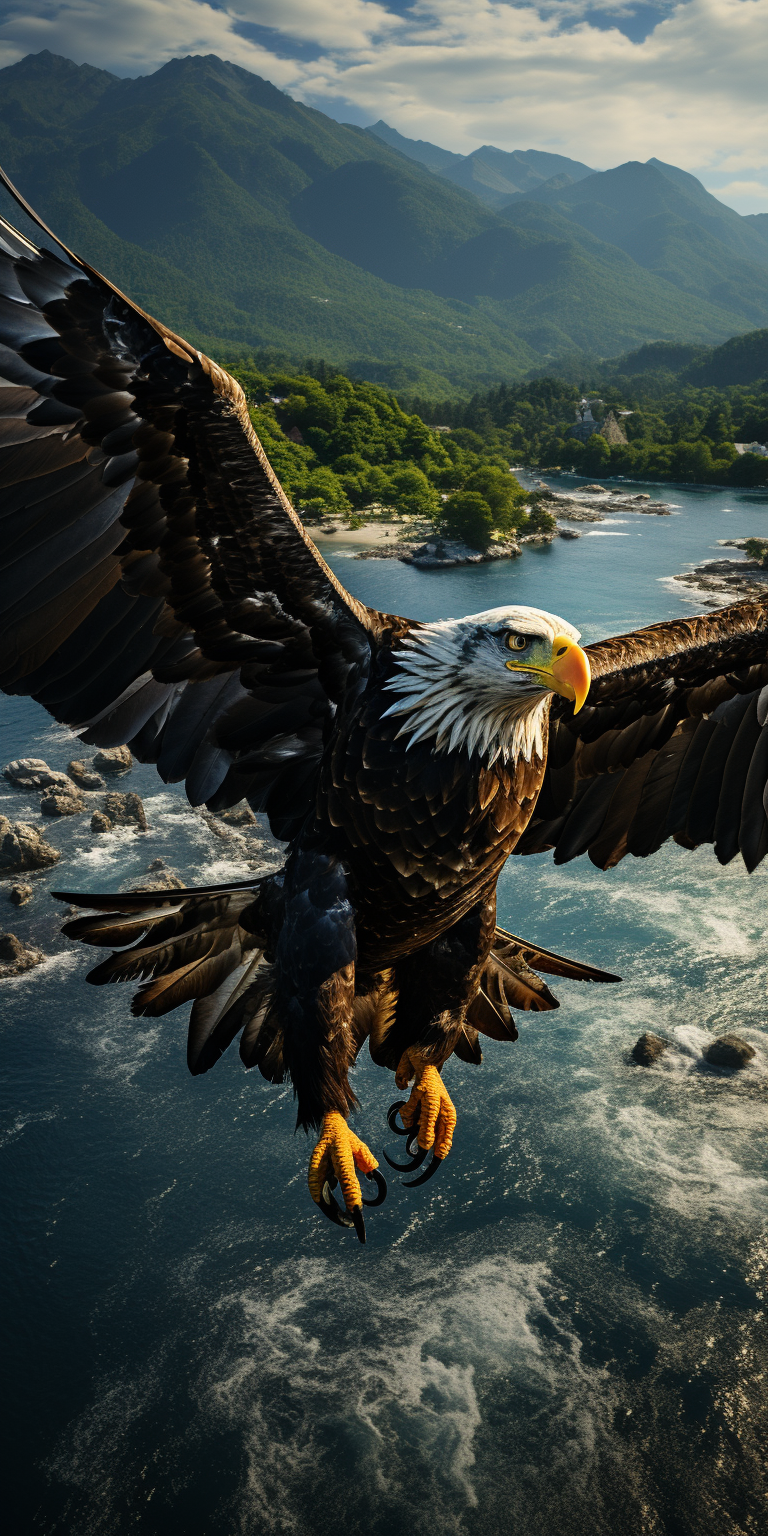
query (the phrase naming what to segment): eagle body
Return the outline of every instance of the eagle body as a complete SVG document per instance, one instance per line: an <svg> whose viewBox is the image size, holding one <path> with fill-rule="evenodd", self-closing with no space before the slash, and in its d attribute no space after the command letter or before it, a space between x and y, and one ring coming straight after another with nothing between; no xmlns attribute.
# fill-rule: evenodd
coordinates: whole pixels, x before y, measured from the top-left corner
<svg viewBox="0 0 768 1536"><path fill-rule="evenodd" d="M167 783L183 781L189 801L216 813L245 799L286 846L284 868L221 886L158 892L57 893L85 912L63 931L106 954L88 977L93 984L139 982L131 1012L158 1017L191 1002L186 1060L193 1075L207 1072L238 1037L242 1064L294 1086L299 1124L321 1131L309 1168L309 1191L323 1214L364 1234L359 1171L383 1185L375 1157L347 1124L356 1102L349 1076L361 1047L413 1092L399 1113L417 1164L431 1147L430 1175L449 1152L457 1116L440 1073L451 1053L470 1065L481 1062L480 1037L516 1041L515 1010L557 1008L546 976L612 983L619 978L507 933L496 925L495 885L508 857L551 851L558 865L584 854L605 870L626 856L649 857L668 839L689 850L709 841L723 865L738 855L752 871L768 853L768 598L658 624L580 648L578 630L544 609L516 606L428 624L371 609L348 592L314 546L265 457L239 385L224 370L143 311L55 237L0 172L0 178L42 231L39 246L0 219L0 687L35 699L89 745L127 745ZM332 1198L338 1180L346 1211Z"/></svg>

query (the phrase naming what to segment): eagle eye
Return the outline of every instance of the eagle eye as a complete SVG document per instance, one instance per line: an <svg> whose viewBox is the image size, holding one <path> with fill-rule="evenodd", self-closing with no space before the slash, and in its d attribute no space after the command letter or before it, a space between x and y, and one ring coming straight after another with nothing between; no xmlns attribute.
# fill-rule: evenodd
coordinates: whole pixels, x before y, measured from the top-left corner
<svg viewBox="0 0 768 1536"><path fill-rule="evenodd" d="M528 637L520 633L512 632L507 635L507 645L509 649L517 651L522 651L528 648L530 642Z"/></svg>

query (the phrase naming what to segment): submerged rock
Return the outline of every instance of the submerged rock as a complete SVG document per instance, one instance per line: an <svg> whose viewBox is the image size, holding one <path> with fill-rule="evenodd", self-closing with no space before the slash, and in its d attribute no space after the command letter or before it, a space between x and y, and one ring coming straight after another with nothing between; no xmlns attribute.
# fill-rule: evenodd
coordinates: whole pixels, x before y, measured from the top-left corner
<svg viewBox="0 0 768 1536"><path fill-rule="evenodd" d="M11 871L30 870L44 868L54 864L60 859L59 851L46 842L36 828L29 824L22 822L11 823L6 817L0 815L0 870Z"/></svg>
<svg viewBox="0 0 768 1536"><path fill-rule="evenodd" d="M71 784L67 774L52 769L41 759L28 758L10 761L3 771L6 779L16 787L26 789L50 788L54 786L66 786Z"/></svg>
<svg viewBox="0 0 768 1536"><path fill-rule="evenodd" d="M140 830L145 831L149 829L142 801L136 792L121 793L117 792L109 792L105 795L104 804L104 815L117 825L134 826Z"/></svg>
<svg viewBox="0 0 768 1536"><path fill-rule="evenodd" d="M80 789L88 791L104 790L107 786L104 779L100 774L90 770L82 760L73 760L68 765L67 771L68 775Z"/></svg>
<svg viewBox="0 0 768 1536"><path fill-rule="evenodd" d="M34 893L32 885L21 882L15 882L9 889L9 899L15 906L20 907L28 903L32 898Z"/></svg>
<svg viewBox="0 0 768 1536"><path fill-rule="evenodd" d="M93 769L101 774L105 774L113 776L124 774L131 771L133 763L131 752L127 746L101 749L95 756L93 760Z"/></svg>
<svg viewBox="0 0 768 1536"><path fill-rule="evenodd" d="M0 979L5 979L20 975L43 962L46 957L44 953L26 944L13 933L0 933Z"/></svg>
<svg viewBox="0 0 768 1536"><path fill-rule="evenodd" d="M638 1039L633 1048L632 1055L637 1063L646 1067L652 1065L662 1055L669 1045L668 1041L651 1032L645 1032Z"/></svg>
<svg viewBox="0 0 768 1536"><path fill-rule="evenodd" d="M57 785L48 790L41 801L40 808L43 815L51 817L60 817L78 814L84 811L87 806L83 795L74 783L68 780L66 785Z"/></svg>
<svg viewBox="0 0 768 1536"><path fill-rule="evenodd" d="M750 1044L734 1034L728 1033L713 1040L704 1053L705 1060L712 1065L736 1069L743 1069L755 1056L756 1052Z"/></svg>

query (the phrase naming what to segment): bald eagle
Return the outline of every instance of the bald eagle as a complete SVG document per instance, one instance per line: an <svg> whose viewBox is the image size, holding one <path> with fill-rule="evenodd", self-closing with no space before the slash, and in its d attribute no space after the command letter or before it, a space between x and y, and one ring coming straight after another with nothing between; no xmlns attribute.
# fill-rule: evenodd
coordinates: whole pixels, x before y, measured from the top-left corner
<svg viewBox="0 0 768 1536"><path fill-rule="evenodd" d="M224 370L140 309L54 237L6 181L51 244L36 245L8 224L0 228L0 359L3 610L0 683L7 693L30 695L91 745L123 745L214 813L246 799L287 845L283 869L244 882L179 891L57 895L89 913L64 925L70 938L114 951L89 975L92 983L140 980L133 1015L159 1016L192 1000L187 1059L192 1074L207 1072L239 1034L241 1060L273 1082L292 1081L300 1125L320 1132L309 1166L309 1191L321 1212L365 1238L362 1205L379 1203L386 1189L376 1159L347 1123L356 1101L348 1076L363 1043L411 1097L389 1112L416 1169L432 1151L422 1182L449 1153L457 1116L440 1074L450 1054L479 1063L479 1036L516 1040L512 1011L558 1006L542 975L610 983L618 978L513 936L496 925L495 888L506 858L551 849L559 865L585 852L600 869L655 852L668 837L689 850L709 841L724 865L738 853L752 871L768 850L768 602L750 600L704 616L666 622L582 648L570 621L519 605L426 625L371 609L349 594L322 558L286 497L253 430L241 388ZM365 1201L357 1173L372 1180Z"/></svg>

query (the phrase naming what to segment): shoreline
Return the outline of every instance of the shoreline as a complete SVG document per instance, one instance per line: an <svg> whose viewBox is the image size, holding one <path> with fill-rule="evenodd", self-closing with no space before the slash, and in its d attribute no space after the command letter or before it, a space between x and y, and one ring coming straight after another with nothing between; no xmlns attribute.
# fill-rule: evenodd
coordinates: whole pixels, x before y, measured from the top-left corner
<svg viewBox="0 0 768 1536"><path fill-rule="evenodd" d="M634 478L619 476L600 476L605 483L616 486L628 485L664 487L674 490L680 490L730 492L741 495L757 494L768 500L768 484L756 486L740 486L728 483L704 482L678 482L667 480L655 480L651 478ZM538 467L519 466L516 473L524 473L531 477L549 475L560 478L566 476L575 480L589 481L591 477L579 474L575 471Z"/></svg>
<svg viewBox="0 0 768 1536"><path fill-rule="evenodd" d="M757 561L740 561L728 558L716 558L701 563L690 570L660 579L678 584L688 590L693 590L708 595L711 601L719 606L738 601L768 596L768 571L759 565Z"/></svg>

